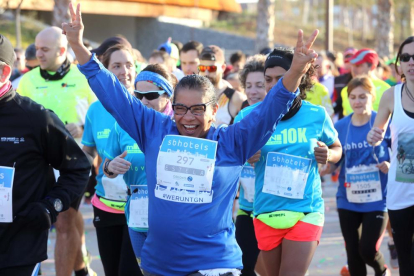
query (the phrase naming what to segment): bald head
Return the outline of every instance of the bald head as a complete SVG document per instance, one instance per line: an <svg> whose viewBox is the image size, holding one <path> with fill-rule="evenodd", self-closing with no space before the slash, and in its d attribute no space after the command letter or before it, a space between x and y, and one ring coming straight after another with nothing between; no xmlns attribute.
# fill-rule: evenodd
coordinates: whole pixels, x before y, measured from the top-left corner
<svg viewBox="0 0 414 276"><path fill-rule="evenodd" d="M40 67L44 70L53 71L55 72L61 65L65 61L66 57L68 43L65 35L62 34L62 29L55 27L48 27L39 32L35 40L36 52L36 56L40 63Z"/></svg>

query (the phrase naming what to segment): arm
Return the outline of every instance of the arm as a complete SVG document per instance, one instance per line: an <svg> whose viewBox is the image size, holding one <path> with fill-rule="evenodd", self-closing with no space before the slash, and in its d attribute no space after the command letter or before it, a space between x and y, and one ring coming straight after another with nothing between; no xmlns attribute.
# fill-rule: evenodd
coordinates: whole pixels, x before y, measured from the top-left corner
<svg viewBox="0 0 414 276"><path fill-rule="evenodd" d="M91 164L92 164L95 158L97 153L96 148L96 147L85 146L85 144L82 149L88 159L90 163Z"/></svg>
<svg viewBox="0 0 414 276"><path fill-rule="evenodd" d="M386 128L387 130L390 115L393 111L394 101L394 87L389 88L383 95L381 99L380 104L373 128L371 129L367 136L367 140L370 144L375 146L379 145L384 138Z"/></svg>

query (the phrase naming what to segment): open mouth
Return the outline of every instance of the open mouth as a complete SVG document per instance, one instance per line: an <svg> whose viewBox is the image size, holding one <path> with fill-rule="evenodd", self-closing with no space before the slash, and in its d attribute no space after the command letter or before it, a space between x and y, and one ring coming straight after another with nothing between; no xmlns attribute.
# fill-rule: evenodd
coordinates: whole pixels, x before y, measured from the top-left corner
<svg viewBox="0 0 414 276"><path fill-rule="evenodd" d="M197 125L183 125L184 129L186 134L191 135L195 133L196 129L198 129L199 126Z"/></svg>

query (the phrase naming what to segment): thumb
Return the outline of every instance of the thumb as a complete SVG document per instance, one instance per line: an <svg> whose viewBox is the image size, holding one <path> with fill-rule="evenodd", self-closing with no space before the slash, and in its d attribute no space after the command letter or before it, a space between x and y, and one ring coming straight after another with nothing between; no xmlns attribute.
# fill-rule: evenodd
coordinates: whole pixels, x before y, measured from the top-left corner
<svg viewBox="0 0 414 276"><path fill-rule="evenodd" d="M326 144L320 141L317 141L317 145L320 147L326 147Z"/></svg>
<svg viewBox="0 0 414 276"><path fill-rule="evenodd" d="M127 154L127 151L125 151L118 157L123 158L125 158Z"/></svg>

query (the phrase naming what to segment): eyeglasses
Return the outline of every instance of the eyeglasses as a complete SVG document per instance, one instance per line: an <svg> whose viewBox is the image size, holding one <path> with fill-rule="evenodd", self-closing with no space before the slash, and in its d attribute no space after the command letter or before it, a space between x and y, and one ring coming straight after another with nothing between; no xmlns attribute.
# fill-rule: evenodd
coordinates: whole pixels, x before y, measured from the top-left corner
<svg viewBox="0 0 414 276"><path fill-rule="evenodd" d="M400 56L400 60L403 62L409 62L409 61L412 57L414 61L414 55L410 55L405 53L406 54L403 54Z"/></svg>
<svg viewBox="0 0 414 276"><path fill-rule="evenodd" d="M202 72L208 71L209 72L213 73L217 71L217 66L213 65L209 66L199 65L198 68L199 71Z"/></svg>
<svg viewBox="0 0 414 276"><path fill-rule="evenodd" d="M207 106L214 102L215 101L210 101L204 104L191 105L193 106L187 107L186 105L180 104L172 104L172 108L175 114L176 115L183 116L190 110L191 113L196 116L200 116L204 115Z"/></svg>
<svg viewBox="0 0 414 276"><path fill-rule="evenodd" d="M134 93L136 97L140 100L141 100L145 97L148 100L154 100L159 98L160 96L161 95L165 93L165 91L163 90L148 91L144 91L134 90Z"/></svg>

